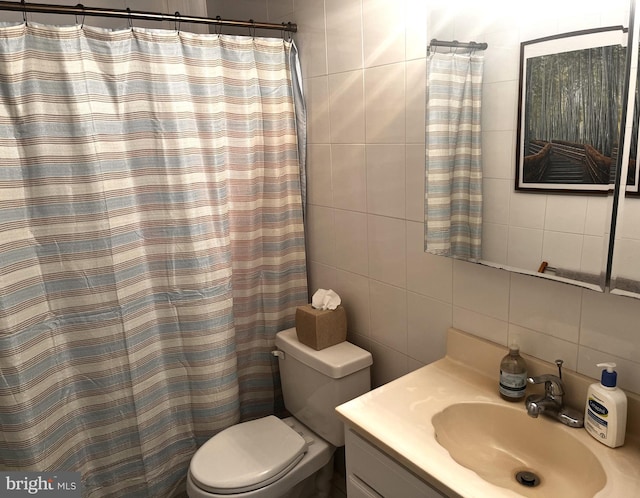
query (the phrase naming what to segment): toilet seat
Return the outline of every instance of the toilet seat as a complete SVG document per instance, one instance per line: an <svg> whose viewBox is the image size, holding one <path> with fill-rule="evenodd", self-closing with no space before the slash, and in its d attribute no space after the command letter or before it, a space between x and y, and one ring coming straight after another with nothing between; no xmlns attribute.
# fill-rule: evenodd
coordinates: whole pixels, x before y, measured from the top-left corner
<svg viewBox="0 0 640 498"><path fill-rule="evenodd" d="M274 482L290 471L303 457L307 449L307 444L302 436L283 421L274 416L268 416L263 418L246 422L227 428L210 439L195 453L190 466L190 475L198 487L211 493L224 494L242 493L258 489Z"/></svg>

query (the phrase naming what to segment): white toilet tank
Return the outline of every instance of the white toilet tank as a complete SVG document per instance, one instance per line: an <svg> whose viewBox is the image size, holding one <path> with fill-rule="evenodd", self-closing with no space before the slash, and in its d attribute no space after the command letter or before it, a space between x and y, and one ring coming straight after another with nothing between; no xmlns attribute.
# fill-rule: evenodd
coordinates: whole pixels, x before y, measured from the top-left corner
<svg viewBox="0 0 640 498"><path fill-rule="evenodd" d="M371 354L348 341L317 351L299 342L295 327L279 332L276 336L276 347L285 354L278 357L284 402L287 409L293 416L334 446L344 446L344 431L343 424L335 413L335 407L370 390L370 366L372 362Z"/></svg>

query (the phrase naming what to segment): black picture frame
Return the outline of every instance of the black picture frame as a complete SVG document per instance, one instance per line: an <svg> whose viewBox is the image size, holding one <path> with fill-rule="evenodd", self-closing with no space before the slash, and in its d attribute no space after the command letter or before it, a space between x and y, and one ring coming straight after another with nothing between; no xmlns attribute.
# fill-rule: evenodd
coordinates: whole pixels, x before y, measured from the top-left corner
<svg viewBox="0 0 640 498"><path fill-rule="evenodd" d="M552 193L606 194L614 189L617 155L622 153L620 121L625 106L624 83L627 49L626 29L621 25L556 35L522 42L520 52L520 71L516 155L515 189L521 191Z"/></svg>

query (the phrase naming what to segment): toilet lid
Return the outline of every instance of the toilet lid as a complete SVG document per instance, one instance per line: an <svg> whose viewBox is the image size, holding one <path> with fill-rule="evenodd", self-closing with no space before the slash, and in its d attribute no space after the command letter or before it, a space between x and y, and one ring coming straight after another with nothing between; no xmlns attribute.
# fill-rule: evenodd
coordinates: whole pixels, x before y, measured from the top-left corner
<svg viewBox="0 0 640 498"><path fill-rule="evenodd" d="M307 446L303 437L281 420L274 416L268 416L263 418L239 424L228 428L214 436L197 451L191 460L190 471L193 480L200 488L214 493L227 494L251 491L270 484L285 474L302 459Z"/></svg>

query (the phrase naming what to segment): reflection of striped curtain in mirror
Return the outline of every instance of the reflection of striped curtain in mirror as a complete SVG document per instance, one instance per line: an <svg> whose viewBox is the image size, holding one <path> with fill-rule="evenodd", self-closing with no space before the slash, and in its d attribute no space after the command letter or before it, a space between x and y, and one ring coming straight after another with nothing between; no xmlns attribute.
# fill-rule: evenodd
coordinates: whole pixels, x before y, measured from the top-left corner
<svg viewBox="0 0 640 498"><path fill-rule="evenodd" d="M482 174L480 125L482 81L484 59L481 54L437 53L428 54L427 79L426 127L425 233L425 252L474 261L481 259L482 203Z"/></svg>

